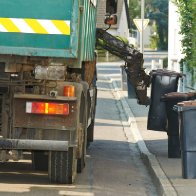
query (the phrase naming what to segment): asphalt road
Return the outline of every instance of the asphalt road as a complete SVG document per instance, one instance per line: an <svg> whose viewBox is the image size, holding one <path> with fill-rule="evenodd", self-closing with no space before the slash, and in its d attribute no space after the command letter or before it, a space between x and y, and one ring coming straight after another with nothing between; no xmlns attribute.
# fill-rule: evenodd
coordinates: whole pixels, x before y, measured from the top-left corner
<svg viewBox="0 0 196 196"><path fill-rule="evenodd" d="M156 190L145 166L141 160L135 141L132 139L128 142L124 131L131 128L127 125L126 127L126 121L122 107L116 97L115 93L111 88L110 77L120 79L120 71L118 63L115 67L112 66L99 64L98 69L98 102L96 115L95 132L95 141L92 143L87 151L86 160L86 166L83 172L77 176L76 182L72 185L63 185L49 184L46 172L38 172L31 169L31 163L29 160L17 162L0 163L0 196L34 195L39 196L45 195L50 196L60 195L69 196L134 196L157 195Z"/></svg>

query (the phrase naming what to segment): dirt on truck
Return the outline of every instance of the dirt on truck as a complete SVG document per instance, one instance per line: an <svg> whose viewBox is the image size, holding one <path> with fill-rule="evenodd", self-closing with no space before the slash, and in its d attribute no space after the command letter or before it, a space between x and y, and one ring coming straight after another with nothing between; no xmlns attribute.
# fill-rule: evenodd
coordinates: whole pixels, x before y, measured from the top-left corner
<svg viewBox="0 0 196 196"><path fill-rule="evenodd" d="M138 103L148 105L147 90L150 82L142 67L143 61L143 55L138 51L122 41L109 34L107 30L112 25L117 23L117 17L115 14L117 7L117 1L109 0L106 1L106 12L105 23L109 27L106 29L96 29L96 20L97 0L46 0L42 1L38 0L0 0L0 113L0 161L5 162L13 159L16 161L22 159L25 153L31 153L32 165L35 170L48 170L48 174L50 182L68 184L73 183L77 173L81 172L85 165L85 159L86 149L89 143L93 141L93 133L95 116L97 88L96 87L96 61L95 46L96 44L107 50L113 54L118 56L125 61L124 67L136 92Z"/></svg>
<svg viewBox="0 0 196 196"><path fill-rule="evenodd" d="M5 162L11 159L18 160L23 158L23 154L31 151L33 168L39 170L48 170L48 175L51 182L58 183L73 183L77 172L81 172L85 164L86 145L93 140L93 133L96 99L96 57L95 53L96 23L96 1L60 0L46 0L42 1L38 0L0 0L0 100L1 106L0 161Z"/></svg>

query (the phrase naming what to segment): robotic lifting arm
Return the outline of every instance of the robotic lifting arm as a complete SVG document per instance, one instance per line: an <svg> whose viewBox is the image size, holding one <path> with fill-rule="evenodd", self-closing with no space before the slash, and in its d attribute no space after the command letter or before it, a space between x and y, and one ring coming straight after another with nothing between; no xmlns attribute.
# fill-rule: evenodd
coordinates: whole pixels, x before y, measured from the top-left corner
<svg viewBox="0 0 196 196"><path fill-rule="evenodd" d="M97 29L97 33L96 36L97 40L97 44L106 50L124 60L125 62L124 68L127 74L127 78L135 90L138 101L139 104L144 105L149 105L149 99L147 96L147 87L149 87L150 83L150 76L146 74L142 66L143 64L143 54L138 51L127 44L108 33L106 30L101 29Z"/></svg>

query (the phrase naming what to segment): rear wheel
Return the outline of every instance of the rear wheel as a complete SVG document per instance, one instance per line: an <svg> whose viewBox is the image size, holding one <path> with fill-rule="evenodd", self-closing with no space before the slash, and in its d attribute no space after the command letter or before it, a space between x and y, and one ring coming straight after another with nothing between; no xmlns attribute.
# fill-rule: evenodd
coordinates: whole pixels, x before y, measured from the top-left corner
<svg viewBox="0 0 196 196"><path fill-rule="evenodd" d="M75 152L75 148L69 148L68 151L63 152L61 151L50 151L49 154L49 168L48 173L50 181L54 183L71 184L72 184L75 178L76 174L76 163Z"/></svg>
<svg viewBox="0 0 196 196"><path fill-rule="evenodd" d="M45 151L32 151L32 165L33 169L41 171L47 171L48 169L48 156Z"/></svg>
<svg viewBox="0 0 196 196"><path fill-rule="evenodd" d="M86 142L83 142L82 153L81 158L80 156L77 160L77 173L81 173L85 166L85 153L86 155L85 151L85 147L84 149L85 143Z"/></svg>
<svg viewBox="0 0 196 196"><path fill-rule="evenodd" d="M81 173L85 166L86 146L87 138L87 119L88 111L87 113L88 107L86 103L88 102L85 99L85 98L84 94L81 95L80 108L80 124L78 128L78 151L77 168L77 172L80 173Z"/></svg>
<svg viewBox="0 0 196 196"><path fill-rule="evenodd" d="M90 144L90 142L93 142L94 138L94 122L95 124L94 120L94 118L91 122L91 123L87 129L87 148Z"/></svg>
<svg viewBox="0 0 196 196"><path fill-rule="evenodd" d="M93 102L92 100L93 104L92 110L91 113L92 111L91 116L91 123L87 129L87 148L90 144L90 142L93 142L94 138L94 132L95 116L96 110L97 94L97 90L96 86L94 87L94 91Z"/></svg>

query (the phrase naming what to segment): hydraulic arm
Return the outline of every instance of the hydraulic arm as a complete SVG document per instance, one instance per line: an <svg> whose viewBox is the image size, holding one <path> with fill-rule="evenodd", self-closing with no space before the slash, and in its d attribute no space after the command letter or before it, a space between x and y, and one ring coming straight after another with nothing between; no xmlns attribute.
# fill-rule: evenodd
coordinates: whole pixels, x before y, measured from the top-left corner
<svg viewBox="0 0 196 196"><path fill-rule="evenodd" d="M125 62L124 68L127 74L127 78L129 83L132 85L135 90L138 101L139 104L144 105L148 105L149 103L149 99L147 96L147 87L149 87L150 83L150 76L145 73L143 66L143 54L129 45L125 43L121 40L108 33L106 30L101 29L97 29L97 35L96 33L97 40L97 44L106 50L124 60Z"/></svg>

